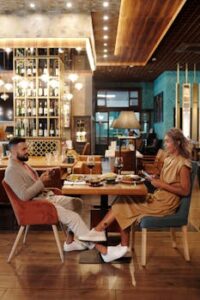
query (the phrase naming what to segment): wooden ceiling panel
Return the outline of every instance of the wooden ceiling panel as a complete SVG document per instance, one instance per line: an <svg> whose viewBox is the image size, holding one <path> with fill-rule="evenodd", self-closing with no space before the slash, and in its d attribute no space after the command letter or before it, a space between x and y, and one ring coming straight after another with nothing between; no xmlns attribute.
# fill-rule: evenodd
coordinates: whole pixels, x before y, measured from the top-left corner
<svg viewBox="0 0 200 300"><path fill-rule="evenodd" d="M175 1L167 0L163 1L157 0L140 0L136 1L128 0L122 0L121 4L118 27L115 51L115 55L118 56L120 61L128 61L132 64L145 66L150 57L155 50L170 26L182 7L186 0L173 0Z"/></svg>

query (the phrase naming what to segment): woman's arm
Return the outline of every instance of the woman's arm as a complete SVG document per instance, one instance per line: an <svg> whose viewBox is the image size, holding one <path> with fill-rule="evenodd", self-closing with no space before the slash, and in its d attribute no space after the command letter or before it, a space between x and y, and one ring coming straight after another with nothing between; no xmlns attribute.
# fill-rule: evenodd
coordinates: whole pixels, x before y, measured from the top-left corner
<svg viewBox="0 0 200 300"><path fill-rule="evenodd" d="M184 166L183 166L180 171L180 183L170 184L168 184L164 182L159 179L154 179L154 177L151 181L151 183L154 187L163 189L172 193L182 196L186 196L189 194L190 190L190 170L188 167Z"/></svg>

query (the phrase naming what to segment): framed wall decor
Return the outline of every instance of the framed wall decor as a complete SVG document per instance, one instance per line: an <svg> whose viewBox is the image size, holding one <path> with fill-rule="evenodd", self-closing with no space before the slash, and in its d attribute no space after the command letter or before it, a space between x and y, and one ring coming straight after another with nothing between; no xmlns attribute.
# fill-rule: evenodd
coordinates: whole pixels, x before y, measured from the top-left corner
<svg viewBox="0 0 200 300"><path fill-rule="evenodd" d="M163 92L160 93L155 96L154 97L154 122L160 123L158 122L163 122Z"/></svg>

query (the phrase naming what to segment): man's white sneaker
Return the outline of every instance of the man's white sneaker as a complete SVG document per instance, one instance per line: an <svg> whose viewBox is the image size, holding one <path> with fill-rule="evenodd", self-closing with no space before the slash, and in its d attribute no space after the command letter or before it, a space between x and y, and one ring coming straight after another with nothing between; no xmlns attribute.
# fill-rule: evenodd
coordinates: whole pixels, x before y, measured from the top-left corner
<svg viewBox="0 0 200 300"><path fill-rule="evenodd" d="M64 241L63 250L66 252L75 251L79 251L87 249L91 249L94 248L94 244L92 243L83 243L77 240L74 240L72 243L68 244L65 242Z"/></svg>
<svg viewBox="0 0 200 300"><path fill-rule="evenodd" d="M127 246L123 246L117 245L119 246L111 246L107 247L107 254L101 254L101 256L105 263L106 262L110 262L114 260L118 259L122 257L127 253L128 249L128 247Z"/></svg>
<svg viewBox="0 0 200 300"><path fill-rule="evenodd" d="M79 240L84 241L98 242L102 241L106 241L106 238L105 231L96 231L94 227L92 230L90 230L88 234L81 236L78 237Z"/></svg>

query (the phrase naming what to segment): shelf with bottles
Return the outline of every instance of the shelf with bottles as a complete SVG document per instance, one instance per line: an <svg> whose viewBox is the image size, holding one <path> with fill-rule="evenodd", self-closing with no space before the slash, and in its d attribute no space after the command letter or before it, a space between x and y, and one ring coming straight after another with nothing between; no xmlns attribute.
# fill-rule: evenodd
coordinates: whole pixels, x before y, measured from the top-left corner
<svg viewBox="0 0 200 300"><path fill-rule="evenodd" d="M22 118L22 117L16 119L15 134L15 136L26 137L26 138L43 137L59 138L60 136L60 128L59 119L53 119L37 118L39 119L31 118Z"/></svg>
<svg viewBox="0 0 200 300"><path fill-rule="evenodd" d="M49 138L51 137L56 138L60 137L61 131L61 94L60 89L62 86L59 81L62 79L61 75L63 68L63 64L58 53L58 49L47 49L43 48L35 49L30 48L26 49L21 48L19 49L15 49L14 62L14 71L16 76L14 86L14 112L16 128L16 134L27 137L42 137Z"/></svg>

